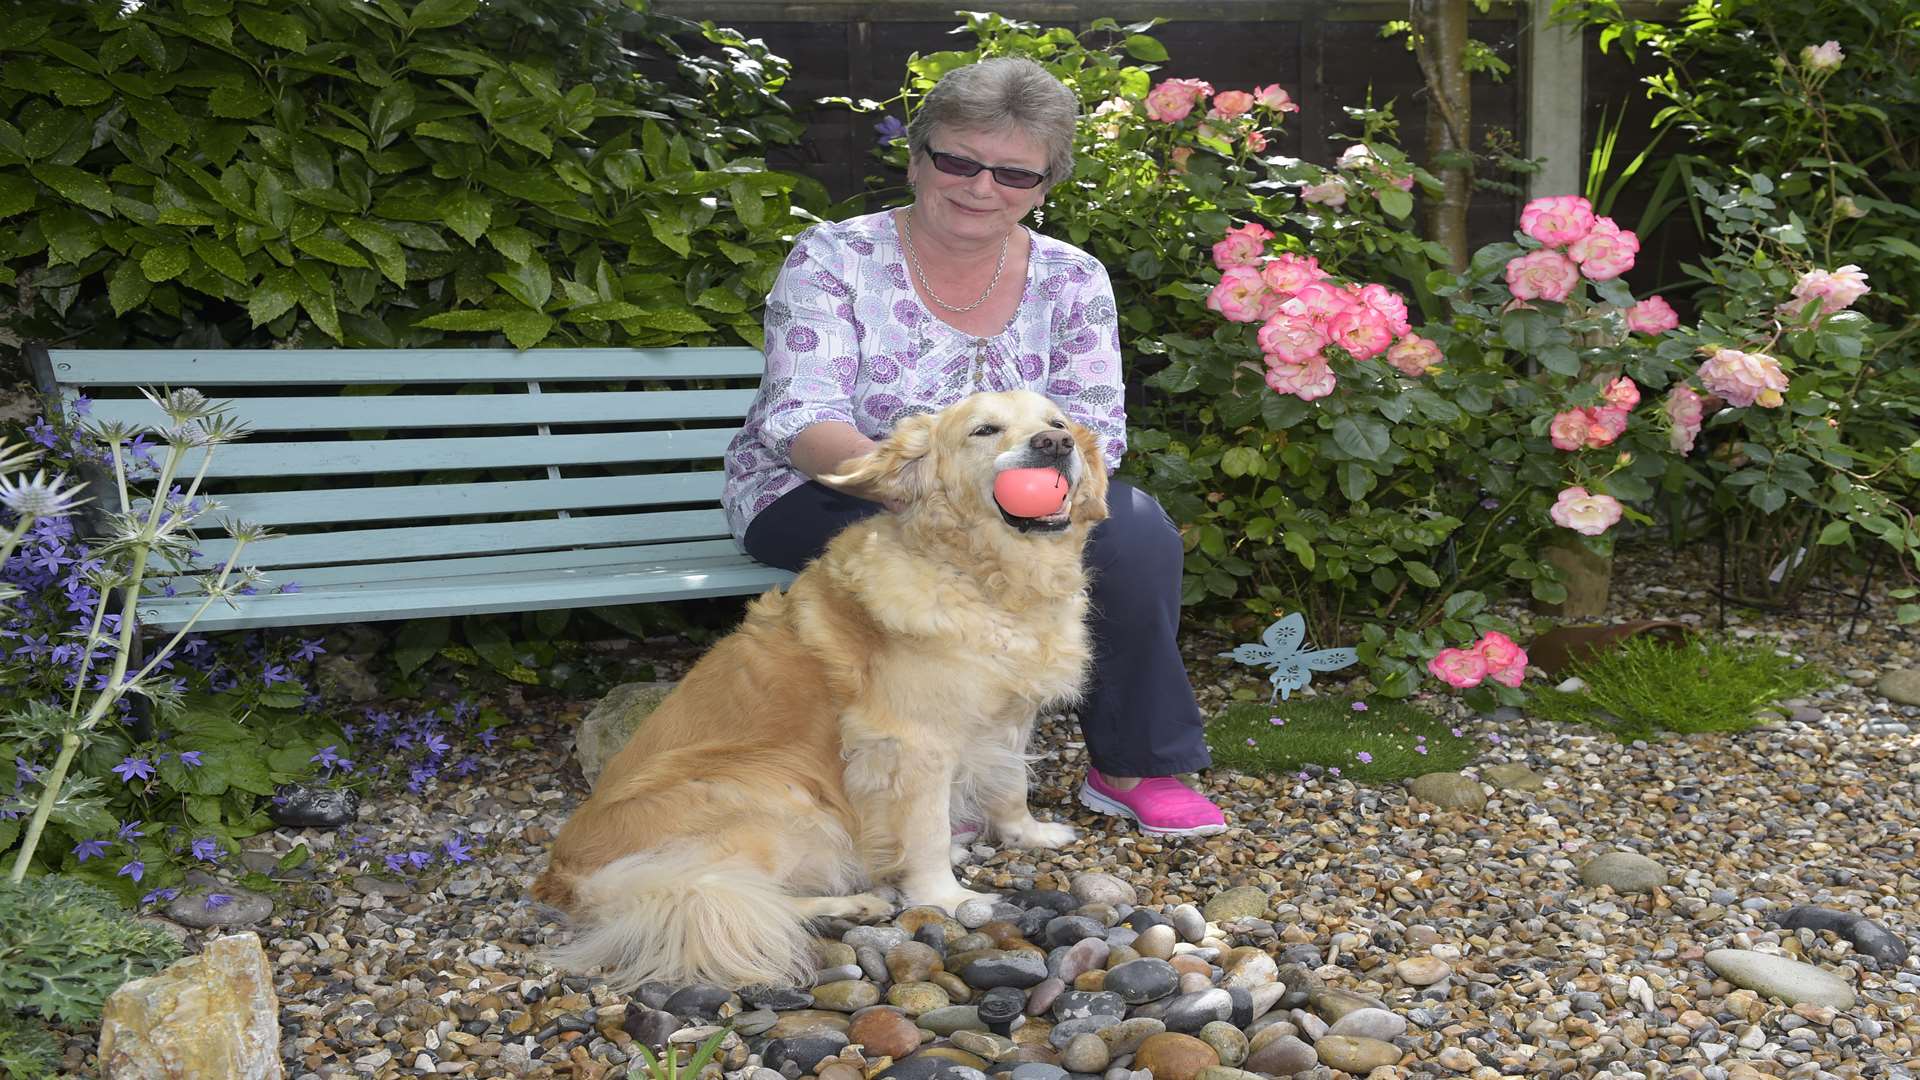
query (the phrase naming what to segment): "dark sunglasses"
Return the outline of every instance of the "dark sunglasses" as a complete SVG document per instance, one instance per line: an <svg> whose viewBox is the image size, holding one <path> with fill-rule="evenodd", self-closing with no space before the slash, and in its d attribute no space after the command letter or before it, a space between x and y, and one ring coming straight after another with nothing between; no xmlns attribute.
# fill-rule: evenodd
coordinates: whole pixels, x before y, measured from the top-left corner
<svg viewBox="0 0 1920 1080"><path fill-rule="evenodd" d="M974 177L984 169L991 171L994 182L1002 186L1017 189L1032 189L1045 179L1046 173L1017 168L988 166L965 157L926 149L926 153L940 172L961 177Z"/></svg>

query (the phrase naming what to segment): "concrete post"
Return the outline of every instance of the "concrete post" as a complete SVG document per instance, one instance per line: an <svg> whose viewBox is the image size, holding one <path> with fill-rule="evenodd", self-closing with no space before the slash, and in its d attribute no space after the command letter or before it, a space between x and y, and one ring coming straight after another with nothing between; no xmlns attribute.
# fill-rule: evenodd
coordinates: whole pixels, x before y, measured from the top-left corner
<svg viewBox="0 0 1920 1080"><path fill-rule="evenodd" d="M1585 172L1583 145L1584 51L1582 33L1576 25L1549 22L1553 0L1530 0L1524 19L1526 147L1527 157L1546 159L1540 172L1529 176L1528 197L1581 193Z"/></svg>

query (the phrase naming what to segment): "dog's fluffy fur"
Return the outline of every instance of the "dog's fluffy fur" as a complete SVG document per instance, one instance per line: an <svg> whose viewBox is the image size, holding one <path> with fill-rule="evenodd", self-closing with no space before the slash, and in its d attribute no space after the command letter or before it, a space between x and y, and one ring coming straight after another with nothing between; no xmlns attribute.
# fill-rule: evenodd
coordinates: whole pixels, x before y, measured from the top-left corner
<svg viewBox="0 0 1920 1080"><path fill-rule="evenodd" d="M1035 821L1028 808L1025 747L1037 710L1077 698L1089 659L1082 549L1092 525L1106 516L1107 477L1095 436L1037 393L976 394L935 415L908 416L874 452L845 464L832 485L899 507L846 528L783 592L770 592L751 602L742 625L701 659L604 770L591 797L564 826L533 895L570 913L576 935L554 958L566 968L600 968L620 987L650 979L740 985L802 981L810 972L808 917L885 918L893 905L868 889L894 887L908 903L952 907L979 894L960 887L949 862L951 813L976 810L1003 843L1054 848L1073 839L1071 827ZM999 471L1042 465L1057 467L1071 483L1066 507L1052 518L1022 520L1005 516L991 495Z"/></svg>

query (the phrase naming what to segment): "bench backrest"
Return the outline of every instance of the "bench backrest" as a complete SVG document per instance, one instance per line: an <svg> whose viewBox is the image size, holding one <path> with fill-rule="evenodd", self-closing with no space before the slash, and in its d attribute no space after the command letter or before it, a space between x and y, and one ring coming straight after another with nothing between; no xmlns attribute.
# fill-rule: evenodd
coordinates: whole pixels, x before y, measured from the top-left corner
<svg viewBox="0 0 1920 1080"><path fill-rule="evenodd" d="M519 351L499 349L147 350L29 349L42 388L92 397L91 415L146 427L160 426L164 416L137 392L140 387L191 387L227 403L251 433L216 450L204 488L229 517L266 525L282 537L248 545L244 560L279 582L275 568L418 560L623 545L722 540L730 536L719 504L722 456L753 399L765 361L754 348L586 348ZM205 566L219 566L232 549L207 517L200 522Z"/></svg>

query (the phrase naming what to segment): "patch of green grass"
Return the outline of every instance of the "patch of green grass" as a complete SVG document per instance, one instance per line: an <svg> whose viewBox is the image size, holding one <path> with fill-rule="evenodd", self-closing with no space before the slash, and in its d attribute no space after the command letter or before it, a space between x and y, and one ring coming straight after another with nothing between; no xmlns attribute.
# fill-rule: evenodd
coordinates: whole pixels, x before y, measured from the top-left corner
<svg viewBox="0 0 1920 1080"><path fill-rule="evenodd" d="M1703 636L1679 648L1645 635L1570 666L1564 674L1579 677L1587 686L1574 692L1560 692L1547 685L1535 690L1529 711L1536 719L1586 724L1606 729L1624 741L1649 738L1660 732L1692 733L1747 730L1760 722L1755 713L1764 706L1832 683L1830 673L1777 654L1770 643L1734 642Z"/></svg>
<svg viewBox="0 0 1920 1080"><path fill-rule="evenodd" d="M1477 755L1472 737L1455 735L1447 721L1403 702L1381 699L1366 702L1366 710L1355 710L1352 698L1312 697L1274 703L1236 701L1206 729L1215 765L1255 774L1278 775L1297 772L1310 765L1339 769L1341 777L1363 782L1395 781L1431 772L1459 770Z"/></svg>

